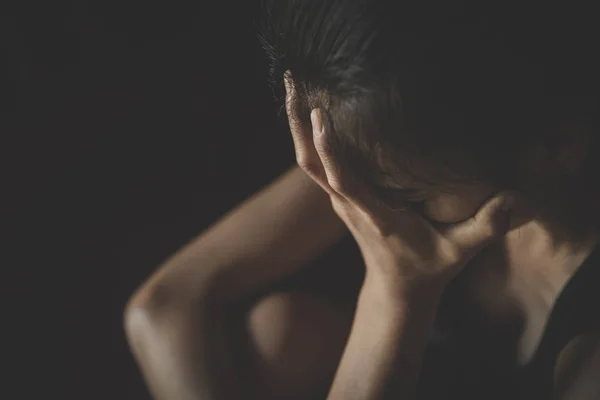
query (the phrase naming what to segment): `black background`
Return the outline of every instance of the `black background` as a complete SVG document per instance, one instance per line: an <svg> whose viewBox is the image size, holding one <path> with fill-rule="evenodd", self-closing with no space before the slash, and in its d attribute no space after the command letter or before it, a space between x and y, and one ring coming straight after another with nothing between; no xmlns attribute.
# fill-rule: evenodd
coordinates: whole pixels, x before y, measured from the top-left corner
<svg viewBox="0 0 600 400"><path fill-rule="evenodd" d="M266 71L256 36L257 0L232 2L123 0L119 1L78 0L69 2L19 2L17 8L1 12L2 48L7 57L5 101L0 148L2 191L3 271L3 366L1 399L149 399L148 394L126 345L122 325L122 311L130 294L164 259L238 203L277 176L294 163L293 144L266 82Z"/></svg>
<svg viewBox="0 0 600 400"><path fill-rule="evenodd" d="M134 290L163 260L245 198L260 189L294 163L293 143L280 109L266 83L266 66L255 34L259 0L217 1L189 0L102 0L41 1L19 0L12 5L0 5L0 237L1 282L0 347L0 400L58 399L73 400L150 399L125 341L122 319L124 306ZM328 255L357 256L346 247L334 247Z"/></svg>

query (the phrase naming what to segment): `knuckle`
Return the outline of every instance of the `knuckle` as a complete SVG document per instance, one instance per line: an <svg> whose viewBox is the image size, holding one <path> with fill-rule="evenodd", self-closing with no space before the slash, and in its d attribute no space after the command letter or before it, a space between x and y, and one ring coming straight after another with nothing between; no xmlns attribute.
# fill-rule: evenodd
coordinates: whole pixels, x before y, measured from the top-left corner
<svg viewBox="0 0 600 400"><path fill-rule="evenodd" d="M318 169L318 165L314 161L302 156L297 156L297 165L306 173L310 175L317 173Z"/></svg>
<svg viewBox="0 0 600 400"><path fill-rule="evenodd" d="M319 138L314 140L314 144L319 153L321 157L321 158L329 160L332 159L332 155L330 151L330 147L327 141L328 140L322 139L324 138Z"/></svg>
<svg viewBox="0 0 600 400"><path fill-rule="evenodd" d="M329 171L331 171L329 175L328 182L331 188L337 192L343 194L347 195L351 195L354 193L354 189L353 180L343 176L339 174L339 169L335 168L330 168Z"/></svg>
<svg viewBox="0 0 600 400"><path fill-rule="evenodd" d="M342 181L341 179L337 177L332 177L334 178L329 178L328 181L329 184L332 189L339 193L345 193L348 188L348 187L347 183Z"/></svg>

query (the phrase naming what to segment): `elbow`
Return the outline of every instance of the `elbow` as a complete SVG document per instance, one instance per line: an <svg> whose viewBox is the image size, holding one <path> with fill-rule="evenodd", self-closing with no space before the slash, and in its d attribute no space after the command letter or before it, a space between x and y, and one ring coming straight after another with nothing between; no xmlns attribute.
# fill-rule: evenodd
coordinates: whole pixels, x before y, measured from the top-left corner
<svg viewBox="0 0 600 400"><path fill-rule="evenodd" d="M159 330L164 321L162 316L166 316L169 310L173 310L176 306L176 300L163 285L152 282L147 282L132 295L126 304L123 314L123 324L126 338L130 346L135 353L141 350L147 338Z"/></svg>
<svg viewBox="0 0 600 400"><path fill-rule="evenodd" d="M125 306L122 323L125 338L134 359L145 375L154 376L156 370L160 370L164 360L172 356L172 344L180 342L182 332L186 331L187 316L178 309L174 299L164 298L152 288L144 286L133 294Z"/></svg>
<svg viewBox="0 0 600 400"><path fill-rule="evenodd" d="M135 351L141 350L149 337L154 337L165 333L165 329L169 331L176 330L189 324L191 320L190 315L199 308L205 308L206 301L205 296L191 296L184 290L176 285L169 285L164 280L150 279L134 293L126 304L123 314L123 323L126 337L131 348Z"/></svg>
<svg viewBox="0 0 600 400"><path fill-rule="evenodd" d="M180 325L169 324L171 317L166 310L158 307L156 293L144 286L133 294L125 306L123 314L123 325L126 340L132 355L149 389L157 399L175 398L169 394L173 389L171 384L164 379L172 375L171 370L177 370L181 352L176 351L182 347L179 333L181 329Z"/></svg>
<svg viewBox="0 0 600 400"><path fill-rule="evenodd" d="M145 342L144 337L153 330L155 329L155 324L151 322L153 303L146 289L141 289L134 294L129 300L126 305L123 314L123 325L126 338L129 345L136 356Z"/></svg>
<svg viewBox="0 0 600 400"><path fill-rule="evenodd" d="M131 296L125 306L124 315L124 323L126 328L130 326L137 326L137 322L144 317L144 319L161 314L165 314L166 310L173 310L182 299L182 292L166 282L164 278L160 279L156 276L151 276L148 280L141 285Z"/></svg>
<svg viewBox="0 0 600 400"><path fill-rule="evenodd" d="M213 314L215 309L220 309L216 296L214 285L209 285L209 279L168 279L156 273L137 289L127 302L123 314L123 322L126 338L134 353L144 351L155 338L165 335L172 335L182 330L186 330L190 324L198 323L199 315L209 313Z"/></svg>

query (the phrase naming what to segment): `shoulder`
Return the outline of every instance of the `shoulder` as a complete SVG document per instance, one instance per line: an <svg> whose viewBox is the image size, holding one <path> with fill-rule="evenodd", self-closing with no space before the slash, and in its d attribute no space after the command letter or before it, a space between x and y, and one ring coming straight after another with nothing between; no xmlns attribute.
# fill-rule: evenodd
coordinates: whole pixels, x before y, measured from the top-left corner
<svg viewBox="0 0 600 400"><path fill-rule="evenodd" d="M566 400L576 399L579 400L596 399L600 389L600 381L597 376L600 376L600 330L595 330L575 337L562 349L558 356L554 371L555 381L554 387L557 399Z"/></svg>

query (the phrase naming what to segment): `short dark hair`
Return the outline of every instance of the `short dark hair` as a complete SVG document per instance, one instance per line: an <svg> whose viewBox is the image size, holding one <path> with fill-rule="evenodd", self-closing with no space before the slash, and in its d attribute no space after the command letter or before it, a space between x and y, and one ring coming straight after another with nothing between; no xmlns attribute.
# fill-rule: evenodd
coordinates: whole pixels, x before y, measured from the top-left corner
<svg viewBox="0 0 600 400"><path fill-rule="evenodd" d="M368 0L263 0L260 38L269 61L271 82L278 101L284 100L283 74L291 71L302 109L299 117L308 121L310 108L321 107L331 128L330 141L345 169L368 181L375 176L390 175L399 170L425 182L456 180L483 181L504 187L513 187L519 171L514 165L524 151L537 143L550 143L556 139L555 129L574 120L596 129L598 113L597 102L596 20L592 1L588 10L563 1L557 5L521 0L512 8L503 2Z"/></svg>

